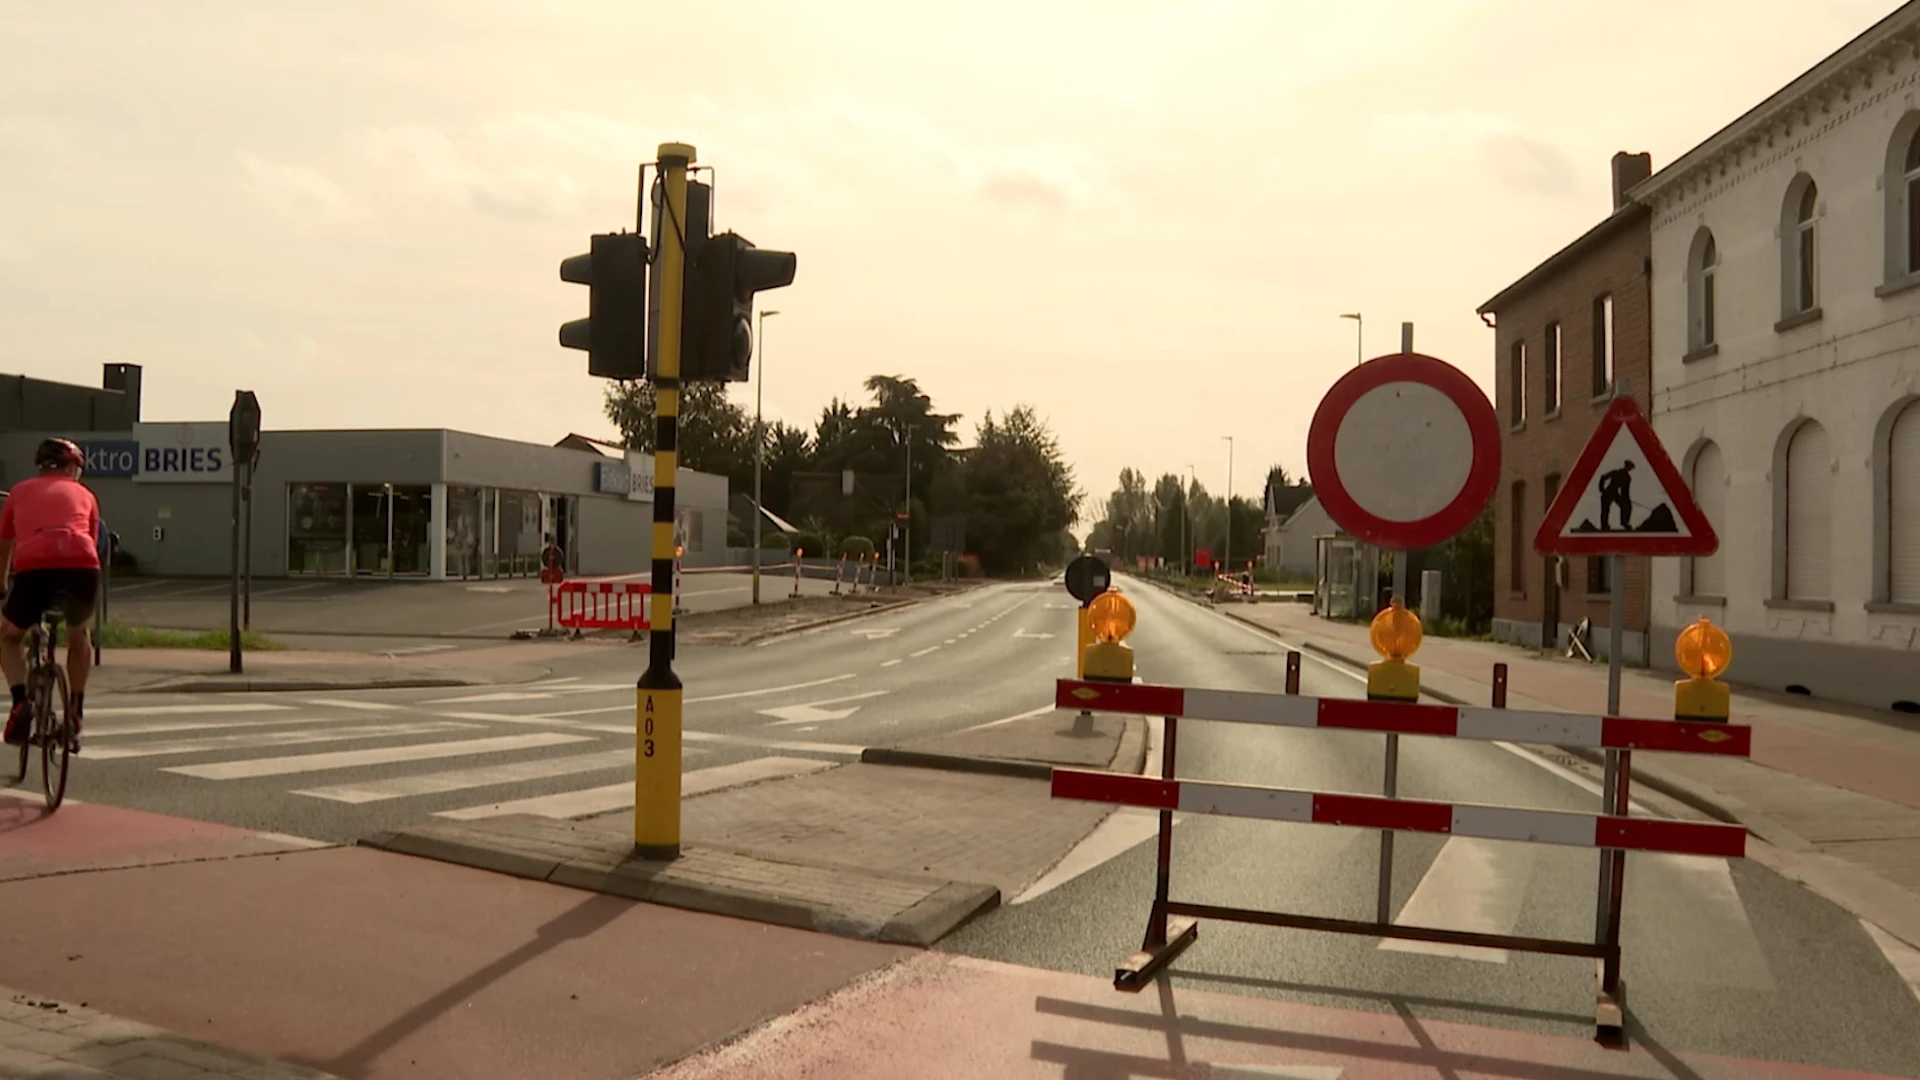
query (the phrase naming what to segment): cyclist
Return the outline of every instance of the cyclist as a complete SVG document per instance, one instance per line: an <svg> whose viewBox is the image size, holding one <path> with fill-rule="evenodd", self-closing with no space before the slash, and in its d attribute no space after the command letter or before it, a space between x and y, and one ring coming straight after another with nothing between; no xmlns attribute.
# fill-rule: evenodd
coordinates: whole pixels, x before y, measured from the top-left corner
<svg viewBox="0 0 1920 1080"><path fill-rule="evenodd" d="M67 668L71 691L71 717L77 746L84 692L92 660L89 628L99 591L101 565L97 543L101 528L98 505L93 493L79 481L86 459L78 446L67 439L50 438L40 444L34 458L40 474L13 487L0 512L0 563L10 564L11 582L0 610L0 664L13 696L4 732L4 742L17 745L25 741L30 726L25 707L26 656L22 641L27 627L37 624L44 613L59 607L68 627Z"/></svg>

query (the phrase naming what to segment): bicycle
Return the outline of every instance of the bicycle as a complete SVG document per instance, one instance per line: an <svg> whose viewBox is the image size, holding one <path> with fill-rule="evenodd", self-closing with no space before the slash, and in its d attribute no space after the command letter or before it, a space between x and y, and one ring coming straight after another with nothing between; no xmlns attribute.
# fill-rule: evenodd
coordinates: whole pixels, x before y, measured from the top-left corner
<svg viewBox="0 0 1920 1080"><path fill-rule="evenodd" d="M29 713L29 735L20 746L16 783L24 781L29 770L30 754L33 747L41 747L43 788L49 811L57 810L64 798L75 735L71 719L71 699L66 672L57 657L58 630L63 620L60 612L50 611L42 614L40 621L28 629L24 639L28 661L27 698Z"/></svg>

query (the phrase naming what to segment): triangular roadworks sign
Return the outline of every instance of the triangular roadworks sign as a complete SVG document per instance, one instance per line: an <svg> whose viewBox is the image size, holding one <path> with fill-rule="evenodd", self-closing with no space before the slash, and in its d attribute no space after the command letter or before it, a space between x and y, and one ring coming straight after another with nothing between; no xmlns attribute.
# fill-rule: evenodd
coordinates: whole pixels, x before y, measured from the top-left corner
<svg viewBox="0 0 1920 1080"><path fill-rule="evenodd" d="M1535 549L1550 554L1681 556L1710 555L1718 549L1718 537L1655 434L1631 398L1615 397L1560 489L1534 538Z"/></svg>

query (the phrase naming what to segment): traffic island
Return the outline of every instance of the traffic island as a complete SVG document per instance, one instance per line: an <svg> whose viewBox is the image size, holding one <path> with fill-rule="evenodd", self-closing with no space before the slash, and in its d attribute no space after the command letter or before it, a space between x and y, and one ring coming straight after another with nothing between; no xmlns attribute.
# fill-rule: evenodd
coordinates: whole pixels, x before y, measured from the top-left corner
<svg viewBox="0 0 1920 1080"><path fill-rule="evenodd" d="M891 746L867 748L860 759L864 763L994 774L1049 780L1054 765L1137 773L1145 763L1146 725L1141 717L1091 716L1057 708L1037 716L1023 717L945 735Z"/></svg>
<svg viewBox="0 0 1920 1080"><path fill-rule="evenodd" d="M860 939L925 947L1000 899L993 886L950 881L929 874L885 870L694 844L685 845L678 860L663 862L634 858L631 831L624 821L563 821L527 815L513 815L471 823L440 823L380 834L361 841L361 845L635 900Z"/></svg>

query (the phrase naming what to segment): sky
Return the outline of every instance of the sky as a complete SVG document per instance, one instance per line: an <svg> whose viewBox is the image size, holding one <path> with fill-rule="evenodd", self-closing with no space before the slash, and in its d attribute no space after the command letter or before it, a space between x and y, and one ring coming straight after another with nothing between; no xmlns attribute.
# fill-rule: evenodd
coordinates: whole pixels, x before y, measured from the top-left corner
<svg viewBox="0 0 1920 1080"><path fill-rule="evenodd" d="M634 228L638 168L666 141L688 142L714 171L716 226L799 256L794 285L762 296L766 414L805 425L872 374L913 376L969 438L983 412L1030 404L1051 424L1092 505L1113 489L1120 468L1193 474L1212 491L1232 490L1255 497L1269 464L1304 473L1306 429L1324 391L1355 363L1357 311L1368 357L1398 349L1400 322L1414 322L1416 349L1456 364L1491 394L1493 338L1474 308L1609 213L1612 153L1648 151L1659 169L1898 6L1890 0L1612 0L1347 0L1343 3L1095 0L955 5L873 0L720 0L670 5L640 0L0 0L0 371L98 386L103 362L144 364L147 420L223 420L236 388L258 393L267 428L446 427L549 444L572 432L612 437L585 355L558 347L558 325L586 314L586 288L560 282L557 267L595 232Z"/></svg>

